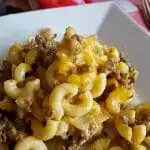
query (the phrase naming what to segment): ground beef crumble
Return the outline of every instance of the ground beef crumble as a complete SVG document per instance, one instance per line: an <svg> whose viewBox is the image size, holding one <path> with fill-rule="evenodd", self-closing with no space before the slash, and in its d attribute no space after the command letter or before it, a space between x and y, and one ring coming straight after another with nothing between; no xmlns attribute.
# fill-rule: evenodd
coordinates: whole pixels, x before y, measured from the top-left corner
<svg viewBox="0 0 150 150"><path fill-rule="evenodd" d="M11 78L11 65L7 60L3 60L3 61L0 65L0 81L4 81Z"/></svg>
<svg viewBox="0 0 150 150"><path fill-rule="evenodd" d="M13 125L7 118L8 117L3 116L1 112L0 115L0 143L6 143L13 142L20 139L24 136L23 132L21 132L17 130L16 129Z"/></svg>

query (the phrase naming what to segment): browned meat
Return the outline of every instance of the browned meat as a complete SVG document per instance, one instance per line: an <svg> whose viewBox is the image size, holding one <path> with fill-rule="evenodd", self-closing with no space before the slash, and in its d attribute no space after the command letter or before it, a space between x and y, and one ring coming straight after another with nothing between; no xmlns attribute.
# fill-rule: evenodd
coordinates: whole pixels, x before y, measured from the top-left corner
<svg viewBox="0 0 150 150"><path fill-rule="evenodd" d="M56 51L58 44L58 43L54 41L55 42L49 41L44 37L43 36L37 35L35 38L35 40L38 46L38 50L41 52L43 52L47 54L54 54Z"/></svg>
<svg viewBox="0 0 150 150"><path fill-rule="evenodd" d="M106 72L109 74L113 72L115 69L116 71L116 61L113 59L109 59L111 60L108 60L105 67L106 67Z"/></svg>
<svg viewBox="0 0 150 150"><path fill-rule="evenodd" d="M90 141L92 138L101 134L101 127L100 129L98 125L93 125L91 126L90 126L89 130L86 132L81 132L81 139L79 144L82 145L88 141Z"/></svg>
<svg viewBox="0 0 150 150"><path fill-rule="evenodd" d="M150 129L150 111L146 109L143 109L139 112L141 113L136 114L136 124L145 124L146 126L147 133L149 133Z"/></svg>
<svg viewBox="0 0 150 150"><path fill-rule="evenodd" d="M72 145L74 146L70 146L66 149L69 150L80 150L80 146L76 145Z"/></svg>
<svg viewBox="0 0 150 150"><path fill-rule="evenodd" d="M37 100L39 104L39 106L43 107L42 106L42 105L45 99L46 94L44 90L43 89L39 89L41 90L37 93Z"/></svg>
<svg viewBox="0 0 150 150"><path fill-rule="evenodd" d="M9 64L9 62L5 60L4 59L2 63L0 63L0 100L3 100L4 94L3 85L3 81L4 81L11 78L11 64Z"/></svg>
<svg viewBox="0 0 150 150"><path fill-rule="evenodd" d="M120 136L121 137L116 137L115 139L111 141L111 146L119 146L125 150L130 150L130 148L131 146L129 142L124 139Z"/></svg>
<svg viewBox="0 0 150 150"><path fill-rule="evenodd" d="M0 115L0 143L8 143L18 140L24 136L24 134L16 130L16 129L8 119L1 114Z"/></svg>
<svg viewBox="0 0 150 150"><path fill-rule="evenodd" d="M52 63L54 59L56 54L56 50L59 44L59 42L54 41L55 35L53 37L48 35L50 33L46 31L47 32L43 31L45 32L40 33L42 34L36 35L35 40L31 40L30 42L26 44L24 50L21 55L24 58L26 52L27 52L31 49L36 49L38 52L38 56L36 61L36 65L38 66L41 65L46 68ZM52 38L49 38L50 37Z"/></svg>
<svg viewBox="0 0 150 150"><path fill-rule="evenodd" d="M110 87L107 86L104 91L102 95L102 96L97 98L98 101L105 101L110 93L114 90L114 87L110 86Z"/></svg>
<svg viewBox="0 0 150 150"><path fill-rule="evenodd" d="M114 124L114 120L112 119L110 119L105 122L104 123L104 130L103 128L104 134L105 134L112 139L114 139L119 136L119 135L116 129Z"/></svg>
<svg viewBox="0 0 150 150"><path fill-rule="evenodd" d="M138 75L136 71L135 73L135 69L132 67L129 68L129 73L127 74L122 74L118 71L116 69L116 72L113 68L113 72L112 72L108 75L108 79L110 76L110 78L114 78L117 79L118 82L122 85L129 89L133 88L136 80L137 79L137 75Z"/></svg>
<svg viewBox="0 0 150 150"><path fill-rule="evenodd" d="M139 113L137 114L136 115L136 119L137 123L140 122L138 123L143 122L150 122L150 110L148 109L141 109Z"/></svg>
<svg viewBox="0 0 150 150"><path fill-rule="evenodd" d="M52 139L47 141L46 142L47 147L50 147L50 150L66 150L66 146L64 141L58 137L56 137Z"/></svg>
<svg viewBox="0 0 150 150"><path fill-rule="evenodd" d="M35 93L26 93L28 94L24 95L25 96L18 99L15 101L18 106L22 109L26 110L27 112L31 112L31 106L33 103L35 99Z"/></svg>
<svg viewBox="0 0 150 150"><path fill-rule="evenodd" d="M82 37L76 34L75 34L70 38L78 41L81 43L82 41Z"/></svg>
<svg viewBox="0 0 150 150"><path fill-rule="evenodd" d="M105 72L109 75L110 74L115 70L116 70L116 63L114 59L110 59L103 65L98 66L97 71L99 73Z"/></svg>
<svg viewBox="0 0 150 150"><path fill-rule="evenodd" d="M11 78L11 65L8 61L4 60L3 61L1 65L0 63L0 81L4 81Z"/></svg>
<svg viewBox="0 0 150 150"><path fill-rule="evenodd" d="M63 138L66 140L67 150L73 150L78 147L81 139L81 131L76 128L72 126L69 128L68 134L67 132L66 136L65 134ZM78 150L77 148L76 150Z"/></svg>
<svg viewBox="0 0 150 150"><path fill-rule="evenodd" d="M26 77L26 79L24 81L16 83L18 84L16 85L20 88L24 88L26 84L28 81L32 81L36 79L36 77L32 76L28 77Z"/></svg>
<svg viewBox="0 0 150 150"><path fill-rule="evenodd" d="M81 146L77 145L76 145L68 147L68 149L66 150L90 150L90 146L87 144Z"/></svg>
<svg viewBox="0 0 150 150"><path fill-rule="evenodd" d="M85 64L80 66L79 66L77 70L78 73L80 74L88 72L90 69L90 65Z"/></svg>
<svg viewBox="0 0 150 150"><path fill-rule="evenodd" d="M0 100L3 100L4 94L3 84L4 83L0 82Z"/></svg>
<svg viewBox="0 0 150 150"><path fill-rule="evenodd" d="M144 110L143 113L141 117L142 117L141 120L146 121L148 121L149 123L150 119L150 112L146 112L148 113L145 112L144 114Z"/></svg>
<svg viewBox="0 0 150 150"><path fill-rule="evenodd" d="M0 143L0 150L9 150L8 144L6 143L7 144Z"/></svg>
<svg viewBox="0 0 150 150"><path fill-rule="evenodd" d="M71 127L68 132L68 133L65 137L66 139L64 140L67 140L67 145L68 149L66 150L81 150L83 145L87 142L88 142L93 139L94 136L95 138L95 134L97 136L101 133L101 129L96 125L92 125L89 129L90 130L83 132L85 131L81 131L75 128L76 127Z"/></svg>

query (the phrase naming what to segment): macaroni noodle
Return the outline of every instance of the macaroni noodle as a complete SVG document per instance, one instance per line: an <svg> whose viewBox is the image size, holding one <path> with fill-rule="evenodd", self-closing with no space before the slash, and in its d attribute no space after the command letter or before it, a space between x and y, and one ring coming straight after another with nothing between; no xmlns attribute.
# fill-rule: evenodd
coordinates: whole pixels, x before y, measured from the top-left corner
<svg viewBox="0 0 150 150"><path fill-rule="evenodd" d="M72 104L71 104L65 100L63 103L63 106L65 114L72 117L80 117L84 115L90 111L92 107L93 103L93 98L90 92L88 91L84 93L85 94L80 95L80 102L77 104L76 105Z"/></svg>
<svg viewBox="0 0 150 150"><path fill-rule="evenodd" d="M11 98L15 99L22 93L23 89L22 88L18 88L17 85L17 81L13 80L6 80L4 83L4 89L7 95Z"/></svg>
<svg viewBox="0 0 150 150"><path fill-rule="evenodd" d="M47 150L47 148L43 141L39 140L32 136L29 136L24 138L16 144L14 150L32 150L30 149L35 150Z"/></svg>
<svg viewBox="0 0 150 150"><path fill-rule="evenodd" d="M60 136L64 134L65 132L66 134L69 128L69 124L65 121L60 121L56 134L56 136Z"/></svg>
<svg viewBox="0 0 150 150"><path fill-rule="evenodd" d="M96 77L95 84L92 90L91 91L93 98L94 98L98 97L102 95L106 87L107 81L106 77L107 79L106 74L102 73Z"/></svg>
<svg viewBox="0 0 150 150"><path fill-rule="evenodd" d="M90 150L104 150L108 149L109 145L111 141L109 138L101 138L99 139L98 139L91 144Z"/></svg>
<svg viewBox="0 0 150 150"><path fill-rule="evenodd" d="M23 109L28 109L26 110L31 111L27 108L32 105L32 104L35 99L35 92L39 91L40 87L40 80L38 79L36 79L32 81L28 81L24 89L17 98L16 101L15 101L18 106Z"/></svg>
<svg viewBox="0 0 150 150"><path fill-rule="evenodd" d="M115 121L115 125L117 130L122 137L126 140L130 142L131 142L132 138L132 128L120 120L119 117L116 117Z"/></svg>
<svg viewBox="0 0 150 150"><path fill-rule="evenodd" d="M132 148L132 150L147 150L147 148L145 146L141 145L133 145Z"/></svg>
<svg viewBox="0 0 150 150"><path fill-rule="evenodd" d="M50 108L53 112L54 119L59 120L61 119L64 114L63 104L62 103L66 96L69 96L67 97L71 98L77 94L78 90L78 88L74 85L68 83L64 83L62 84L61 84L55 87L51 93L49 99L49 106Z"/></svg>
<svg viewBox="0 0 150 150"><path fill-rule="evenodd" d="M47 72L46 73L46 77L49 87L52 88L60 82L56 79L55 75L56 71L58 68L58 62L55 62L49 66Z"/></svg>
<svg viewBox="0 0 150 150"><path fill-rule="evenodd" d="M21 82L25 80L25 73L29 72L31 69L30 65L29 65L25 63L21 63L15 68L14 73L14 80L18 81L16 82Z"/></svg>
<svg viewBox="0 0 150 150"><path fill-rule="evenodd" d="M129 72L129 68L127 64L123 62L119 62L117 66L117 69L121 72L119 73L126 74Z"/></svg>
<svg viewBox="0 0 150 150"><path fill-rule="evenodd" d="M135 125L133 128L133 135L132 139L134 144L137 145L142 143L146 136L146 127L143 123L142 125Z"/></svg>
<svg viewBox="0 0 150 150"><path fill-rule="evenodd" d="M119 113L120 111L120 106L122 105L130 102L132 97L133 97L133 92L132 90L128 90L124 87L119 87L117 88L115 89L117 90L112 91L108 96L105 103L106 105L106 107L110 113L115 114Z"/></svg>
<svg viewBox="0 0 150 150"><path fill-rule="evenodd" d="M21 61L20 53L23 49L24 45L23 47L23 44L19 43L15 43L15 45L14 43L10 49L9 48L8 57L8 61L12 64L19 65L17 64L21 63L22 59Z"/></svg>
<svg viewBox="0 0 150 150"><path fill-rule="evenodd" d="M40 121L36 120L32 120L31 123L31 128L33 132L33 134L36 138L44 141L48 140L52 138L56 135L59 124L59 121L49 120L48 119L45 126L43 126L43 125Z"/></svg>

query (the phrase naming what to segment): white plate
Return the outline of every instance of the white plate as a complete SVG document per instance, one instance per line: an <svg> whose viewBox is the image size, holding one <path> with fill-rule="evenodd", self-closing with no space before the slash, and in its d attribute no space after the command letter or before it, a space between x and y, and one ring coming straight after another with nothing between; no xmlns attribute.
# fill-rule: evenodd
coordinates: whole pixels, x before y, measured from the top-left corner
<svg viewBox="0 0 150 150"><path fill-rule="evenodd" d="M149 87L150 83L150 72L149 68L150 62L150 38L147 32L145 31L134 22L125 15L114 3L110 2L93 4L89 5L51 9L44 10L24 13L2 17L0 19L0 58L5 57L8 47L13 43L19 41L23 41L32 35L37 33L41 29L48 26L53 27L54 31L58 32L61 37L64 31L67 26L73 26L79 33L84 34L88 34L97 33L101 41L103 41L109 45L114 45L118 47L120 51L124 52L132 63L137 67L140 73L138 82L137 87L137 94L140 95L142 101L148 101L150 97Z"/></svg>

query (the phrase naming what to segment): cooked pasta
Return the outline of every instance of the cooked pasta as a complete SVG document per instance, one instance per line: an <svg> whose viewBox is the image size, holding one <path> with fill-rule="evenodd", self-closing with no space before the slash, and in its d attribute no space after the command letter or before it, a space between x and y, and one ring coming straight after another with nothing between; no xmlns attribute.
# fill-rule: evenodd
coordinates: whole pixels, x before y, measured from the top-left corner
<svg viewBox="0 0 150 150"><path fill-rule="evenodd" d="M41 122L37 120L32 120L31 123L31 128L33 132L33 135L37 138L44 141L47 140L51 139L52 138L55 136L59 125L59 122L58 121L50 120L47 121L45 126L43 126Z"/></svg>
<svg viewBox="0 0 150 150"><path fill-rule="evenodd" d="M128 107L134 96L134 88L138 73L136 69L125 60L116 47L108 47L98 41L98 35L80 36L73 27L67 27L63 38L60 43L56 39L56 35L51 28L45 28L40 34L31 37L24 43L16 43L9 49L8 56L2 64L2 70L0 67L0 118L2 114L12 113L14 118L8 116L8 119L5 119L6 124L0 130L0 145L2 136L2 142L7 144L16 143L14 150L47 150L46 144L52 146L47 149L57 149L57 146L64 150L80 149L91 150L125 150L129 149L138 150L144 150L150 146L149 130L150 130L149 116L150 110L150 104L141 104L132 109ZM10 127L13 134L16 133L15 140L9 134ZM12 125L8 123L10 118ZM24 136L19 136L21 132ZM2 124L0 119L0 126ZM58 140L62 142L57 143Z"/></svg>
<svg viewBox="0 0 150 150"><path fill-rule="evenodd" d="M13 80L6 80L4 83L4 89L7 95L11 98L15 99L22 93L23 89L22 88L18 88L17 85L17 81Z"/></svg>
<svg viewBox="0 0 150 150"><path fill-rule="evenodd" d="M17 143L14 149L15 150L32 150L30 149L35 150L47 150L47 148L43 141L36 139L35 137L29 136L30 137L26 137L22 140Z"/></svg>
<svg viewBox="0 0 150 150"><path fill-rule="evenodd" d="M88 113L92 108L93 103L93 99L91 93L88 91L86 92L81 95L80 96L80 102L76 105L70 104L69 102L65 101L64 101L63 105L64 111L67 116L76 117L80 117Z"/></svg>
<svg viewBox="0 0 150 150"><path fill-rule="evenodd" d="M52 111L53 111L54 119L59 120L63 117L64 114L64 110L62 102L65 98L67 96L71 98L77 94L78 90L76 86L68 83L65 83L61 84L55 87L53 91L51 93L49 99L49 106Z"/></svg>
<svg viewBox="0 0 150 150"><path fill-rule="evenodd" d="M15 68L14 73L13 77L14 75L14 80L18 82L21 82L25 80L25 73L29 72L31 69L30 65L29 65L25 63L21 63Z"/></svg>

